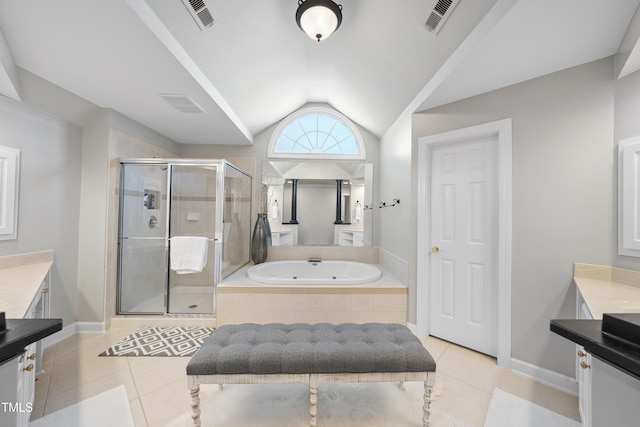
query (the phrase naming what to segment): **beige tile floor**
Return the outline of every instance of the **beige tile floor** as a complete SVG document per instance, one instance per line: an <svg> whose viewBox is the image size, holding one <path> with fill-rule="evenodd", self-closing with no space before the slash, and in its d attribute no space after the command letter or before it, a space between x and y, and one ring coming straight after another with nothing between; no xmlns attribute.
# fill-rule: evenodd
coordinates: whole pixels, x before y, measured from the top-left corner
<svg viewBox="0 0 640 427"><path fill-rule="evenodd" d="M35 419L122 384L125 386L135 426L165 426L165 420L171 420L190 410L190 398L186 387L185 368L189 357L97 357L100 352L135 330L113 328L102 334L75 335L45 350L43 365L45 372L36 382L36 397L31 418ZM434 404L443 411L473 426L483 426L493 389L497 387L571 418L579 419L577 398L497 367L495 359L432 337L424 340L426 347L437 361L437 379Z"/></svg>

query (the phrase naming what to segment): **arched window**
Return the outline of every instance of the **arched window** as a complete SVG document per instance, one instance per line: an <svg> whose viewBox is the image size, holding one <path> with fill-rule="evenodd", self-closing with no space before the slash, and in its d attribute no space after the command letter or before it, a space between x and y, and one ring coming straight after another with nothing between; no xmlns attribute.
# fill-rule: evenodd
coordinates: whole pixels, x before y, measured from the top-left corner
<svg viewBox="0 0 640 427"><path fill-rule="evenodd" d="M366 159L366 154L362 138L358 130L348 118L334 110L327 108L314 107L299 110L286 118L278 125L273 134L269 145L268 156L273 158L359 159Z"/></svg>

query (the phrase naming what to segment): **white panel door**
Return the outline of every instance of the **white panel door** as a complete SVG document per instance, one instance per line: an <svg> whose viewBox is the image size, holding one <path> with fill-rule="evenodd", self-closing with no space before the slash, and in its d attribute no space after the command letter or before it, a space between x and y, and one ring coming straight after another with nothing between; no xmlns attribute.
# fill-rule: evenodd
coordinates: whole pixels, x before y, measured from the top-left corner
<svg viewBox="0 0 640 427"><path fill-rule="evenodd" d="M497 137L489 137L470 141L434 146L432 150L431 189L431 206L430 307L431 335L438 337L493 356L497 356L497 316L498 306L497 253Z"/></svg>

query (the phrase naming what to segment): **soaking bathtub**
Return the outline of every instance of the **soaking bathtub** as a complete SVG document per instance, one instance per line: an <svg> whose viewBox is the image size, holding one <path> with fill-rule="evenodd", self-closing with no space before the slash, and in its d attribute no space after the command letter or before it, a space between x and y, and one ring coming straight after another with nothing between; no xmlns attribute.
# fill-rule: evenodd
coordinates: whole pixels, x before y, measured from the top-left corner
<svg viewBox="0 0 640 427"><path fill-rule="evenodd" d="M217 309L216 322L218 326L233 323L322 323L366 323L370 322L407 324L407 286L379 265L342 261L322 261L314 265L305 260L275 261L244 267L222 281L216 288Z"/></svg>
<svg viewBox="0 0 640 427"><path fill-rule="evenodd" d="M331 260L322 261L318 260L290 260L286 261L275 261L254 265L247 270L247 278L261 283L281 285L318 285L339 286L371 283L377 281L382 275L380 269L374 265L351 261Z"/></svg>

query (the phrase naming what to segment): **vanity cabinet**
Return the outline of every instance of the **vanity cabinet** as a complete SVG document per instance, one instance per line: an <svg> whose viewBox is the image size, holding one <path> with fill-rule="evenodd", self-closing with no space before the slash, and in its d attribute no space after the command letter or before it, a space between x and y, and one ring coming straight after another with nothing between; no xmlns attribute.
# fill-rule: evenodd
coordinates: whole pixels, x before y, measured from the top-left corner
<svg viewBox="0 0 640 427"><path fill-rule="evenodd" d="M28 426L35 397L35 380L37 375L43 373L42 360L43 350L42 339L62 329L61 319L49 319L50 270L53 259L53 252L47 252L42 254L29 255L16 259L0 259L0 286L4 293L11 296L11 304L5 304L2 311L6 311L6 330L0 334L0 385L0 426ZM21 262L26 258L26 262Z"/></svg>
<svg viewBox="0 0 640 427"><path fill-rule="evenodd" d="M592 392L593 400L598 403L592 408L592 426L636 426L640 424L640 407L638 403L640 399L640 380L620 370L601 360L593 358L593 387Z"/></svg>
<svg viewBox="0 0 640 427"><path fill-rule="evenodd" d="M2 384L0 391L0 425L5 426L28 426L31 411L33 408L33 403L35 395L35 369L36 347L34 343L27 346L26 351L18 356L0 364L0 384Z"/></svg>
<svg viewBox="0 0 640 427"><path fill-rule="evenodd" d="M579 410L583 427L592 427L592 355L585 350L582 345L576 345L576 356L577 366L576 377L578 382L579 396ZM579 292L577 293L578 319L585 320L593 320L593 317Z"/></svg>
<svg viewBox="0 0 640 427"><path fill-rule="evenodd" d="M25 355L20 355L0 364L0 384L3 384L0 388L0 425L7 426L24 426L28 425L28 412L31 408L26 406L24 399L26 392L24 388L23 374L24 364L20 361Z"/></svg>
<svg viewBox="0 0 640 427"><path fill-rule="evenodd" d="M577 367L578 371L577 376L579 392L579 410L583 427L591 427L592 389L592 373L591 369L592 363L592 355L585 351L584 347L577 345Z"/></svg>
<svg viewBox="0 0 640 427"><path fill-rule="evenodd" d="M363 242L364 236L364 231L360 228L354 228L352 225L347 224L343 225L335 225L334 234L334 244L341 246L349 246L360 247L364 246Z"/></svg>
<svg viewBox="0 0 640 427"><path fill-rule="evenodd" d="M338 244L341 246L350 246L359 247L363 246L363 232L344 230L339 232Z"/></svg>
<svg viewBox="0 0 640 427"><path fill-rule="evenodd" d="M47 278L42 282L40 287L24 318L27 319L45 319L50 317L50 311L49 294L50 286L49 273L47 273ZM35 343L33 352L35 360L34 369L34 375L37 376L44 373L42 366L43 347L41 339Z"/></svg>
<svg viewBox="0 0 640 427"><path fill-rule="evenodd" d="M281 224L271 228L272 246L293 246L297 245L298 241L298 226L295 224Z"/></svg>

